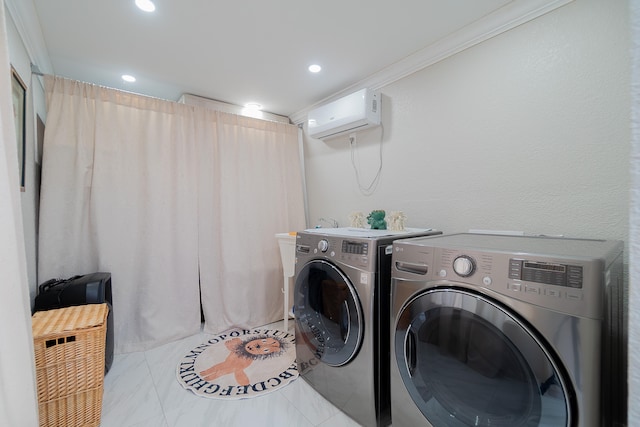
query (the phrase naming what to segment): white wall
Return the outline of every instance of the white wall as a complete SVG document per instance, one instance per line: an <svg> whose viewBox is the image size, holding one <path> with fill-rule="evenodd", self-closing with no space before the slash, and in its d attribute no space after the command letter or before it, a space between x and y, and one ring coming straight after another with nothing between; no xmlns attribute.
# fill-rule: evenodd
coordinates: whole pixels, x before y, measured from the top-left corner
<svg viewBox="0 0 640 427"><path fill-rule="evenodd" d="M2 276L0 283L0 292L3 296L0 303L0 341L2 345L0 362L0 425L36 426L38 422L35 370L35 360L33 356L33 340L31 330L27 273L27 265L20 196L20 187L18 167L18 155L14 122L10 117L13 113L11 101L10 68L11 55L7 41L7 33L4 0L0 0L0 67L6 73L0 81L0 253L0 269Z"/></svg>
<svg viewBox="0 0 640 427"><path fill-rule="evenodd" d="M352 168L348 137L326 142L306 139L304 147L310 226L315 225L320 217L331 217L348 226L348 213L358 209L366 214L373 209L404 210L408 226L437 228L447 233L478 229L518 230L533 234L561 234L572 237L616 239L625 240L625 270L631 265L635 272L630 281L630 305L629 346L630 368L629 425L638 425L640 394L640 331L633 308L639 306L638 267L629 258L630 138L630 46L629 1L576 0L563 7L385 87L381 89L384 130L382 176L373 196L361 195ZM373 177L378 164L378 146L381 131L359 133L357 153L361 161L359 172L366 187ZM640 141L635 140L635 194L638 198ZM636 225L640 209L636 200L633 220ZM639 254L638 236L634 237L635 257Z"/></svg>
<svg viewBox="0 0 640 427"><path fill-rule="evenodd" d="M628 240L629 151L629 48L627 3L622 1L579 0L383 88L383 171L375 194L363 197L356 184L347 137L326 142L305 140L305 162L311 226L321 217L332 217L347 226L349 212L359 209L367 214L371 209L404 210L408 226L429 226L448 232L466 231L471 228L519 230L529 233L561 234L578 237L597 237ZM361 181L368 186L377 168L380 130L358 133L356 154L360 159Z"/></svg>
<svg viewBox="0 0 640 427"><path fill-rule="evenodd" d="M45 99L42 83L38 77L32 76L30 66L33 61L17 29L10 12L5 10L8 44L11 63L27 86L27 106L25 172L25 191L21 193L21 201L27 261L27 268L30 298L32 306L37 290L37 284L47 279L39 280L37 276L37 230L40 178L40 166L36 161L36 113L44 121L46 120Z"/></svg>
<svg viewBox="0 0 640 427"><path fill-rule="evenodd" d="M633 60L632 67L632 130L631 178L630 235L630 278L629 303L630 321L629 336L629 392L630 396L628 420L640 420L640 350L640 327L636 326L640 324L640 265L637 261L640 257L640 0L631 0L632 42L632 56ZM629 425L635 425L630 421Z"/></svg>

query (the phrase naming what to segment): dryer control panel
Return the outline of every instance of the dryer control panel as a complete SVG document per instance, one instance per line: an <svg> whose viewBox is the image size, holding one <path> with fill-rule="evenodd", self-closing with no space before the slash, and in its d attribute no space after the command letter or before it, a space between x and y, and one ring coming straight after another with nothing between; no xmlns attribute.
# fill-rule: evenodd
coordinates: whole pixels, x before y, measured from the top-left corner
<svg viewBox="0 0 640 427"><path fill-rule="evenodd" d="M601 318L603 314L603 296L611 282L611 274L608 268L622 256L622 242L614 241L558 238L469 234L463 233L397 241L394 244L392 280L397 281L404 280L436 286L459 286L473 288L504 301L517 300L564 313L591 318Z"/></svg>
<svg viewBox="0 0 640 427"><path fill-rule="evenodd" d="M578 265L571 265L534 261L523 259L511 258L509 261L509 267L508 278L544 284L576 288L582 288L583 282L583 267Z"/></svg>

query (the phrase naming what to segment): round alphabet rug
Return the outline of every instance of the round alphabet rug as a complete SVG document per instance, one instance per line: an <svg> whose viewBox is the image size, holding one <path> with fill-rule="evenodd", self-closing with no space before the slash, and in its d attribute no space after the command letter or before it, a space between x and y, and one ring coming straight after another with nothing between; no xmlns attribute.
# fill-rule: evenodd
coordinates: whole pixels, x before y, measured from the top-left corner
<svg viewBox="0 0 640 427"><path fill-rule="evenodd" d="M200 396L217 399L244 399L264 395L287 385L298 377L295 350L295 335L278 330L257 328L259 329L234 329L220 334L193 349L179 362L176 371L178 381L186 389Z"/></svg>

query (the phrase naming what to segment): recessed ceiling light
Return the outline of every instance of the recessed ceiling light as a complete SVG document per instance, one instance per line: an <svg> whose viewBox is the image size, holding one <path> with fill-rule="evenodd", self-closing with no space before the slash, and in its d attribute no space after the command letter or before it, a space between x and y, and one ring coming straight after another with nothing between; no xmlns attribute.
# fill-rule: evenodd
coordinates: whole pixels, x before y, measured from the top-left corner
<svg viewBox="0 0 640 427"><path fill-rule="evenodd" d="M317 73L321 71L321 66L316 64L315 64L308 66L308 70L313 73Z"/></svg>
<svg viewBox="0 0 640 427"><path fill-rule="evenodd" d="M130 75L124 74L123 76L122 74L122 78L125 82L129 82L131 83L136 81L136 79L135 77Z"/></svg>
<svg viewBox="0 0 640 427"><path fill-rule="evenodd" d="M135 5L136 3L137 7L146 12L152 12L155 10L155 6L153 2L150 0L135 0Z"/></svg>

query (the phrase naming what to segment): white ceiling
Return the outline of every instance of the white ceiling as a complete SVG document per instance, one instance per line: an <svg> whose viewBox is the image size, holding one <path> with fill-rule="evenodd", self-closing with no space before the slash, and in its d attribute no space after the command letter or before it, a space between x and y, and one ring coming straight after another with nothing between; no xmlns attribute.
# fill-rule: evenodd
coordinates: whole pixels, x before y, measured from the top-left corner
<svg viewBox="0 0 640 427"><path fill-rule="evenodd" d="M568 0L327 0L318 1L300 0L224 1L202 0L154 0L157 8L153 13L141 12L134 4L134 0L89 1L85 0L33 0L53 73L65 77L176 101L184 92L239 105L251 102L262 103L265 111L289 116L335 94L360 84L394 66L415 67L407 62L426 51L456 38L459 51L468 42L459 38L462 32L484 21L484 39L492 35L485 26L501 27L507 20L512 27ZM307 67L313 63L319 63L324 69L316 75L308 72ZM119 76L126 73L137 77L136 83L124 83ZM501 22L495 16L507 16ZM479 37L470 31L470 39Z"/></svg>

